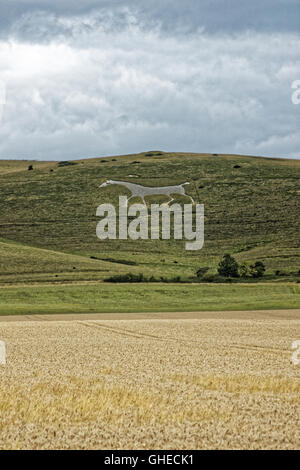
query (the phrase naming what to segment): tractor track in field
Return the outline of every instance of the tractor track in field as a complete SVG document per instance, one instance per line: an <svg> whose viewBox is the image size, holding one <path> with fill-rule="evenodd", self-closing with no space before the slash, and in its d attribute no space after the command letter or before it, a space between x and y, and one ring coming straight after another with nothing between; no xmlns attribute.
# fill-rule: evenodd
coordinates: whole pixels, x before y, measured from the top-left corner
<svg viewBox="0 0 300 470"><path fill-rule="evenodd" d="M123 328L112 326L105 325L101 323L91 321L87 322L82 321L78 321L77 323L86 327L94 329L105 330L111 333L114 333L118 335L132 337L139 339L148 339L165 342L170 341L190 346L202 346L203 348L203 343L189 339L187 340L176 338L168 336L162 337L156 335L138 332L131 330ZM257 345L240 345L236 343L231 345L231 348L256 351L260 350L266 352L277 352L289 351L289 349L274 348L261 346ZM219 347L223 347L220 344Z"/></svg>
<svg viewBox="0 0 300 470"><path fill-rule="evenodd" d="M93 329L98 328L102 330L106 330L110 332L115 333L122 336L127 336L136 338L141 339L146 339L144 338L155 340L164 341L170 338L164 338L154 335L143 333L138 333L132 330L130 330L122 328L113 327L94 322L92 321L88 322L78 321L77 323Z"/></svg>
<svg viewBox="0 0 300 470"><path fill-rule="evenodd" d="M190 346L200 345L200 343L189 339L185 340L168 336L161 337L156 335L138 332L135 331L117 327L104 325L100 323L92 322L93 321L85 322L80 321L77 323L90 328L98 328L102 330L106 330L110 332L118 334L118 335L132 337L140 339L149 339L158 341L165 342L169 341L174 342L177 344L179 343Z"/></svg>

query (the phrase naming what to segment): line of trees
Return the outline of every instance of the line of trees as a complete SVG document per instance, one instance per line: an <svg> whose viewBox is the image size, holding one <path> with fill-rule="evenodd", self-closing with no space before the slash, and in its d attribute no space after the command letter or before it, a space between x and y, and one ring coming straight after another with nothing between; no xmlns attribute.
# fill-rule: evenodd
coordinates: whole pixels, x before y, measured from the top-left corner
<svg viewBox="0 0 300 470"><path fill-rule="evenodd" d="M262 278L266 270L264 263L261 261L257 261L252 264L246 263L239 264L234 257L227 253L223 257L219 263L218 268L218 275L206 275L210 268L208 267L202 267L197 270L196 274L199 279L206 279L212 281L218 281L218 276L228 278L245 278L249 277L256 278Z"/></svg>
<svg viewBox="0 0 300 470"><path fill-rule="evenodd" d="M229 254L225 254L220 262L218 266L218 273L220 276L237 278L240 277L248 277L259 278L263 277L266 269L264 263L261 261L257 261L253 264L243 263L239 265L235 258Z"/></svg>

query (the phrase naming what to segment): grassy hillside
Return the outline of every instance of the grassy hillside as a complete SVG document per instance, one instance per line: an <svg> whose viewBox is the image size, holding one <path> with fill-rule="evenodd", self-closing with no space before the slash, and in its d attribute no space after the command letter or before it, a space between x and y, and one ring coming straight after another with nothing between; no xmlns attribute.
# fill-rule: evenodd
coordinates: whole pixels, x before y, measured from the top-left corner
<svg viewBox="0 0 300 470"><path fill-rule="evenodd" d="M161 276L192 276L198 266L210 266L212 272L216 267L220 256L229 251L239 260L263 260L270 275L277 269L287 274L281 279L288 279L291 272L293 281L300 267L299 217L300 209L300 161L271 159L242 156L148 152L136 155L83 160L71 165L62 166L56 162L0 161L0 234L2 241L0 245L0 282L48 280L97 280L116 272L140 272ZM118 202L118 196L127 192L123 188L115 186L99 189L99 185L107 179L130 181L149 186L164 186L190 181L187 191L197 201L205 204L205 246L200 252L186 252L183 242L165 241L99 241L95 234L97 219L95 215L97 206L104 202ZM147 202L163 202L164 196L157 198L148 198ZM25 246L11 245L8 241L18 242ZM177 197L178 202L189 202L183 198ZM34 248L42 248L48 251L38 251ZM27 171L31 163L33 170ZM91 261L92 256L100 259Z"/></svg>
<svg viewBox="0 0 300 470"><path fill-rule="evenodd" d="M0 279L2 284L8 284L16 282L25 283L37 283L48 281L59 283L70 281L87 280L101 280L111 273L127 272L126 266L119 266L115 263L111 263L107 261L95 260L77 255L68 254L55 251L27 246L15 242L5 241L0 239L1 274Z"/></svg>

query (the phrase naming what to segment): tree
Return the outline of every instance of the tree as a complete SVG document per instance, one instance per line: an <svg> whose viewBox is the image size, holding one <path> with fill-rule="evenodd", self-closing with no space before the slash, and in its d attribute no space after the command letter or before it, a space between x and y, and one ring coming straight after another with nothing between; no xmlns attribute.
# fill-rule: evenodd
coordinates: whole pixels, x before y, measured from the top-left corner
<svg viewBox="0 0 300 470"><path fill-rule="evenodd" d="M253 278L258 278L263 277L264 273L266 269L264 263L260 261L258 261L254 263L256 264L250 266L250 273Z"/></svg>
<svg viewBox="0 0 300 470"><path fill-rule="evenodd" d="M245 262L239 266L239 270L238 270L240 277L244 278L248 277L251 273L250 272L250 266Z"/></svg>
<svg viewBox="0 0 300 470"><path fill-rule="evenodd" d="M225 254L220 262L218 267L218 271L219 275L227 277L239 277L239 273L238 272L239 266L236 260L229 254Z"/></svg>

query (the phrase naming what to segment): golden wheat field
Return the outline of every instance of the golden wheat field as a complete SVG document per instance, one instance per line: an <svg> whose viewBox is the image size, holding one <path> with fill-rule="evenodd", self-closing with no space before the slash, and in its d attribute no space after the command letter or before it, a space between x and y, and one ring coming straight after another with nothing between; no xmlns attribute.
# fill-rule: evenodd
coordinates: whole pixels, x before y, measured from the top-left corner
<svg viewBox="0 0 300 470"><path fill-rule="evenodd" d="M107 320L96 317L73 316L69 321L46 321L39 317L34 321L0 321L0 340L5 341L7 349L7 364L0 366L0 449L237 449L295 449L300 447L300 367L291 363L291 343L300 338L300 320L294 319L285 320L271 317L221 318L189 318L181 319L141 319Z"/></svg>

